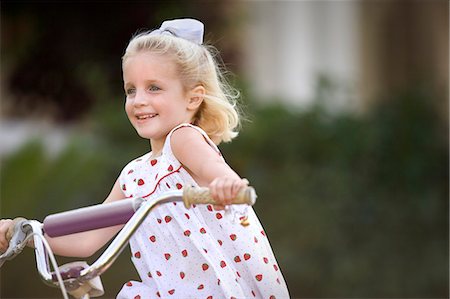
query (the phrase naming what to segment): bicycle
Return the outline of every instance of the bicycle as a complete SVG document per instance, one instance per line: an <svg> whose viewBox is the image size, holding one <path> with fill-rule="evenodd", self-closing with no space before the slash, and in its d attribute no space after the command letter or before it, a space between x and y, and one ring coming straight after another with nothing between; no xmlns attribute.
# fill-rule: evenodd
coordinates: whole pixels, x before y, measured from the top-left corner
<svg viewBox="0 0 450 299"><path fill-rule="evenodd" d="M102 296L104 291L100 277L114 262L127 245L129 240L152 209L162 204L174 202L183 202L187 209L196 204L215 204L209 193L209 189L198 187L185 187L181 190L167 192L153 200L145 200L141 198L130 198L106 204L101 204L50 215L44 218L42 223L36 220L28 220L24 218L16 218L8 233L9 247L0 257L0 268L6 260L11 260L19 254L26 246L32 237L33 239L38 272L45 284L54 287L59 287L64 298L68 299L68 294L75 298L84 299ZM77 261L66 264L59 267L49 245L44 237L44 232L51 237L61 236L79 232L114 226L120 224L125 224L109 245L92 265L88 265L85 261ZM253 205L256 200L255 190L250 186L241 191L231 203ZM53 271L49 268L51 263ZM246 225L245 221L241 224Z"/></svg>

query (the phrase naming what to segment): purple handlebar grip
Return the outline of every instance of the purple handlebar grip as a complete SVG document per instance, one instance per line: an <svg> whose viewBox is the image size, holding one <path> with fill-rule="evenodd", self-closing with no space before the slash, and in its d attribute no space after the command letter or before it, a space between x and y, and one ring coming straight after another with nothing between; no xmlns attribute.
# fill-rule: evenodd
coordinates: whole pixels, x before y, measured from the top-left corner
<svg viewBox="0 0 450 299"><path fill-rule="evenodd" d="M143 198L134 198L130 199L120 200L112 203L102 204L81 208L74 210L50 215L45 218L43 222L43 226L44 232L51 237L61 236L101 228L108 227L121 224L125 224L133 215L143 202Z"/></svg>

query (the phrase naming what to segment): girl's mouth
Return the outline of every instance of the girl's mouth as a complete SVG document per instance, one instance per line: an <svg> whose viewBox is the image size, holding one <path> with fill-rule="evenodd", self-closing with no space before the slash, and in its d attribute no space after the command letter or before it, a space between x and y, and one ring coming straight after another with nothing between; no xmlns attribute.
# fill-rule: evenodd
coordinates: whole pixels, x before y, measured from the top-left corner
<svg viewBox="0 0 450 299"><path fill-rule="evenodd" d="M150 113L152 114L140 114L136 115L136 118L139 120L144 120L153 118L159 114L154 113Z"/></svg>

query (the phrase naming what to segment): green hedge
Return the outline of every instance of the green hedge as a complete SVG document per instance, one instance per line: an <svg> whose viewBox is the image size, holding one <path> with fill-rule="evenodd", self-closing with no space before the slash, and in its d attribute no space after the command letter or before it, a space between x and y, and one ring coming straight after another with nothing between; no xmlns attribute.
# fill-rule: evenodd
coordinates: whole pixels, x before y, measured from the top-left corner
<svg viewBox="0 0 450 299"><path fill-rule="evenodd" d="M293 295L305 297L386 297L390 298L409 297L445 297L448 289L448 131L442 120L437 117L433 98L420 92L410 92L386 99L364 117L341 114L333 116L319 105L307 111L295 112L280 106L259 109L253 112L254 118L235 143L225 148L226 155L240 172L248 176L260 195L256 208L267 230Z"/></svg>

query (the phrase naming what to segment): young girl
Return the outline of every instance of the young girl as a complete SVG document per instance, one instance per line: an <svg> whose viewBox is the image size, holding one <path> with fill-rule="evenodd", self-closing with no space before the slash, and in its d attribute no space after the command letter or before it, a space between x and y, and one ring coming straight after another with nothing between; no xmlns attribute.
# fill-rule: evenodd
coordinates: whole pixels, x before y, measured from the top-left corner
<svg viewBox="0 0 450 299"><path fill-rule="evenodd" d="M246 179L241 179L225 162L217 147L218 143L229 141L238 134L234 131L240 120L229 88L223 81L217 65L207 46L202 45L203 33L203 23L192 19L178 19L164 22L160 29L138 35L131 40L123 57L123 78L126 97L125 110L130 121L140 136L150 140L151 151L125 166L105 202L110 202L127 197L142 197L149 200L170 190L179 189L186 185L209 186L212 196L220 205L199 205L189 210L177 203L162 205L152 211L130 241L133 262L142 281L128 281L116 298L289 298L288 291L264 230L251 207L245 208L228 205L241 189L249 184ZM121 228L120 226L56 238L48 238L55 253L68 256L89 256L103 246ZM0 244L4 244L4 232L10 221L3 221L0 225ZM233 216L246 214L248 226L233 220ZM69 246L76 239L77 247Z"/></svg>

